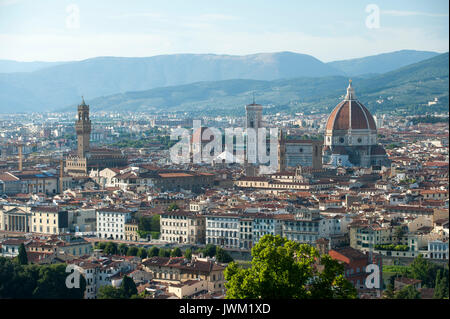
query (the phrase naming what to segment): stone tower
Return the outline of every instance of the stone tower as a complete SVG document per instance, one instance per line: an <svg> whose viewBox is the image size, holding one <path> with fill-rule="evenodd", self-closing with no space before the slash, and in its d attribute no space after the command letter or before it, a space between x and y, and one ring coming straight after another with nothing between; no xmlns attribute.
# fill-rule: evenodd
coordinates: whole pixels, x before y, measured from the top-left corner
<svg viewBox="0 0 450 319"><path fill-rule="evenodd" d="M280 130L278 140L278 171L281 172L286 170L286 152L285 137L281 128Z"/></svg>
<svg viewBox="0 0 450 319"><path fill-rule="evenodd" d="M89 151L90 145L89 145L91 129L91 122L89 118L89 105L85 104L84 97L81 104L78 107L78 118L76 122L76 128L77 138L78 144L77 143L78 156L83 159Z"/></svg>
<svg viewBox="0 0 450 319"><path fill-rule="evenodd" d="M256 104L253 102L252 104L246 105L246 118L247 140L246 157L247 161L251 164L258 164L258 129L263 127L262 113L262 109L263 109L262 105ZM252 129L254 134L251 133Z"/></svg>

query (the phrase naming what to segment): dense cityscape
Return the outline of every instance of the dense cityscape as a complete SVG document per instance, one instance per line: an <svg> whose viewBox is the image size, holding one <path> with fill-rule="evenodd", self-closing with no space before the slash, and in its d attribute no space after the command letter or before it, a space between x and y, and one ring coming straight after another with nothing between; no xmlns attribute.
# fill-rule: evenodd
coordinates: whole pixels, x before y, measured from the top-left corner
<svg viewBox="0 0 450 319"><path fill-rule="evenodd" d="M436 291L439 285L431 271L440 272L448 283L448 176L448 113L402 118L391 116L374 117L358 100L350 81L345 97L330 114L298 115L294 118L280 114L262 115L264 107L255 103L247 105L244 117L202 118L201 136L192 132L192 150L198 144L202 150L212 140L204 134L206 127L251 127L255 125L279 128L276 171L268 174L258 174L261 167L248 161L228 163L225 151L208 163L172 163L168 149L178 141L169 138L174 128L192 126L192 115L92 114L83 98L77 109L79 114L47 114L33 117L3 116L1 124L2 145L0 182L2 194L0 216L1 256L12 258L25 258L28 263L39 265L74 264L87 281L83 298L106 298L114 293L107 288L115 287L118 291L125 278L131 278L136 286L135 294L143 298L227 298L225 270L231 261L244 268L251 267L251 249L265 236L280 236L296 243L307 244L330 256L344 266L343 276L354 286L358 298L381 298L406 293L409 286L423 298L448 297L448 290ZM366 267L374 262L381 270L379 288L366 288ZM430 267L430 278L418 278L413 266L420 261Z"/></svg>
<svg viewBox="0 0 450 319"><path fill-rule="evenodd" d="M341 4L326 0L322 4L287 1L274 5L254 0L221 2L199 0L194 4L172 0L168 3L135 1L133 6L119 2L77 0L72 3L20 0L0 0L0 263L0 303L25 300L78 301L83 315L90 313L83 305L113 301L103 308L116 312L120 303L145 303L151 313L163 309L168 317L237 315L269 317L312 304L320 312L326 308L324 302L348 304L371 303L378 305L406 300L444 305L449 301L449 100L448 2L411 1Z"/></svg>

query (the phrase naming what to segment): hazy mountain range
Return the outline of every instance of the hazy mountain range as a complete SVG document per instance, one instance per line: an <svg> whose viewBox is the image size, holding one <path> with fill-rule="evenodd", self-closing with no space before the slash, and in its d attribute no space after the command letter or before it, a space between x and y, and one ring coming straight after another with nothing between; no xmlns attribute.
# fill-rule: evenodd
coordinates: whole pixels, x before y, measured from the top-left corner
<svg viewBox="0 0 450 319"><path fill-rule="evenodd" d="M199 82L185 85L151 89L152 90L129 92L92 99L89 103L93 110L116 111L124 110L131 111L155 111L162 110L181 111L194 109L204 113L220 110L234 110L243 113L243 105L251 103L254 93L256 97L256 102L269 107L273 105L275 111L282 110L294 112L309 111L330 111L340 100L345 95L348 84L348 76L307 77L267 81L238 79L234 80ZM409 109L413 112L423 110L419 107L437 97L440 103L433 109L444 110L448 107L448 76L449 54L445 53L423 61L389 72L369 78L353 77L353 84L357 96L372 112L385 111L402 108ZM71 106L62 110L69 111L76 106Z"/></svg>
<svg viewBox="0 0 450 319"><path fill-rule="evenodd" d="M203 54L188 54L166 55L142 58L102 57L73 62L63 62L28 64L33 62L16 62L16 66L0 61L0 93L0 112L44 111L65 109L78 103L83 95L93 109L122 109L125 105L131 109L148 110L168 107L181 109L187 105L201 108L205 103L214 102L214 107L231 107L248 103L250 91L256 91L258 96L265 96L261 103L275 104L304 103L311 96L332 94L333 89L342 90L343 83L348 81L349 76L358 76L363 81L379 81L379 73L391 71L416 62L425 60L439 54L434 52L404 50L365 58L325 63L309 55L287 52L257 54L242 56ZM24 72L28 68L32 72Z"/></svg>

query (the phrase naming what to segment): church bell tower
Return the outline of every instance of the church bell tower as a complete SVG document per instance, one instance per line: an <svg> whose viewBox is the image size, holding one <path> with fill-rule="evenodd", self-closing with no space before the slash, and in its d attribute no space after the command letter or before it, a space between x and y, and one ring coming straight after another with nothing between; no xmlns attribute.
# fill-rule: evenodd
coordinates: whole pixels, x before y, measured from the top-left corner
<svg viewBox="0 0 450 319"><path fill-rule="evenodd" d="M77 144L78 155L80 158L84 158L89 150L90 145L89 145L91 129L91 122L89 118L89 105L85 104L84 97L81 104L78 107L78 118L76 122Z"/></svg>

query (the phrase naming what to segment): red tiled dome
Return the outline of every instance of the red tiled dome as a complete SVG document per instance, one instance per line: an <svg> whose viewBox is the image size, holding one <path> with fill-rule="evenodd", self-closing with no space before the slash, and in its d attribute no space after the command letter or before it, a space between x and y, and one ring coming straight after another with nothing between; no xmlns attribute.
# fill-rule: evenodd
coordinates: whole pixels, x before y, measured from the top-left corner
<svg viewBox="0 0 450 319"><path fill-rule="evenodd" d="M374 120L368 109L358 101L355 97L354 91L350 84L347 90L347 94L344 100L338 104L329 116L326 126L326 130L338 130L361 129L365 129L376 130L376 125Z"/></svg>

